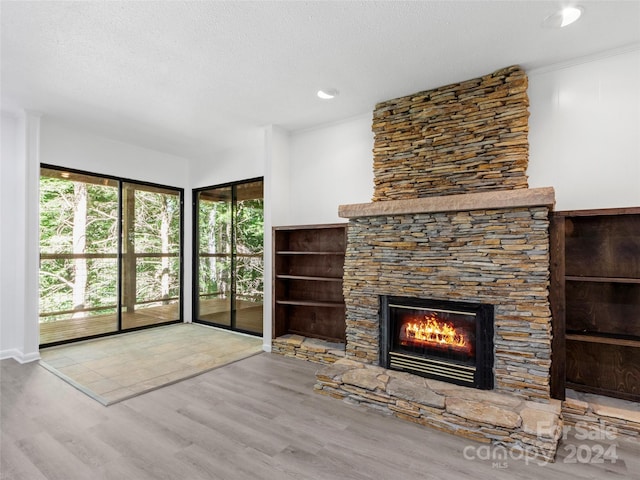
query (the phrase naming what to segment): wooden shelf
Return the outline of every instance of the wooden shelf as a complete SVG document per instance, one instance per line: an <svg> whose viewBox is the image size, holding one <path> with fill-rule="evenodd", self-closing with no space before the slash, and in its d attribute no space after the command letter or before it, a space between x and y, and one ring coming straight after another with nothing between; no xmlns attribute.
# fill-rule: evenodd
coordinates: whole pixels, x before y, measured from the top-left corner
<svg viewBox="0 0 640 480"><path fill-rule="evenodd" d="M273 227L274 260L273 265L274 292L273 313L273 332L274 338L287 334L294 334L331 341L345 342L346 334L344 297L342 280L346 247L346 223L285 227Z"/></svg>
<svg viewBox="0 0 640 480"><path fill-rule="evenodd" d="M640 284L640 279L634 278L612 277L597 277L575 276L565 276L566 281L584 282L603 283L621 283L636 284Z"/></svg>
<svg viewBox="0 0 640 480"><path fill-rule="evenodd" d="M299 335L307 337L315 338L319 338L325 341L333 343L343 344L345 343L344 339L338 338L332 338L324 336L320 337L321 336L314 336L305 331L299 331L291 329L290 328L289 333L292 334Z"/></svg>
<svg viewBox="0 0 640 480"><path fill-rule="evenodd" d="M612 345L617 345L635 347L640 347L640 340L627 339L617 338L612 338L601 336L592 335L586 334L566 334L565 338L568 340Z"/></svg>
<svg viewBox="0 0 640 480"><path fill-rule="evenodd" d="M563 398L566 385L581 391L640 401L640 207L629 208L562 212L555 212L551 220L550 245L552 274L550 295L553 317L552 395L556 398Z"/></svg>
<svg viewBox="0 0 640 480"><path fill-rule="evenodd" d="M333 255L344 256L346 252L323 251L277 251L275 255Z"/></svg>
<svg viewBox="0 0 640 480"><path fill-rule="evenodd" d="M628 395L612 389L599 388L581 384L569 382L565 384L567 388L577 391L581 391L586 393L590 393L603 396L616 397L625 400L633 401L638 402L638 396L631 394Z"/></svg>
<svg viewBox="0 0 640 480"><path fill-rule="evenodd" d="M332 282L342 282L343 280L342 278L334 277L309 276L294 275L276 274L276 278L280 279L301 280L315 281Z"/></svg>
<svg viewBox="0 0 640 480"><path fill-rule="evenodd" d="M333 307L331 308L340 307L344 307L344 302L321 302L298 300L276 300L276 304L283 305L291 305L313 307Z"/></svg>

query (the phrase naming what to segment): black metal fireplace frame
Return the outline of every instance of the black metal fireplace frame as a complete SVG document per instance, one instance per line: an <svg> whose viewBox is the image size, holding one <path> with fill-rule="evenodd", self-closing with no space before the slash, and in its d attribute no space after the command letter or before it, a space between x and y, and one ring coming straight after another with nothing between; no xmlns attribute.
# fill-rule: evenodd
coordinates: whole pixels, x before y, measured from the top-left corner
<svg viewBox="0 0 640 480"><path fill-rule="evenodd" d="M488 304L394 296L380 295L380 366L389 369L403 371L425 377L474 388L486 390L491 390L494 386L493 366L494 362L494 306ZM391 333L393 329L389 317L390 305L400 304L405 306L428 310L453 310L475 315L476 336L475 355L475 366L462 365L454 361L444 361L440 358L413 354L405 361L398 361L398 352L392 357L393 338Z"/></svg>

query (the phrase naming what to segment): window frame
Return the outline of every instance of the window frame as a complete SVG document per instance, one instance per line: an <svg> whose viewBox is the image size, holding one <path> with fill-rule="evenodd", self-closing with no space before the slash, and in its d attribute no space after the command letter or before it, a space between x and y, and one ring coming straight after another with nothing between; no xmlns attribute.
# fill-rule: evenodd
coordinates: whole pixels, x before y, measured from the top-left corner
<svg viewBox="0 0 640 480"><path fill-rule="evenodd" d="M200 271L199 263L200 259L199 222L200 217L199 204L199 194L206 191L227 188L231 188L231 203L232 215L235 223L235 216L237 200L237 187L246 184L262 182L262 198L264 203L264 177L254 177L248 179L192 189L192 272L192 314L193 322L259 337L264 336L264 327L258 332L242 329L236 326L236 309L234 308L236 299L235 282L231 292L229 318L229 325L215 323L210 321L199 319ZM230 271L235 273L236 247L236 235L235 228L231 228L232 238L232 246L230 256ZM263 246L262 261L264 266L266 253L264 249L265 242L263 230ZM263 310L264 308L264 289L263 291ZM263 223L264 221L264 210L263 212Z"/></svg>
<svg viewBox="0 0 640 480"><path fill-rule="evenodd" d="M98 334L45 343L39 337L39 347L42 348L92 339L122 334L163 325L175 324L184 322L184 220L185 213L184 204L184 188L143 181L122 177L97 173L56 165L41 163L39 167L39 184L44 169L67 173L73 176L86 176L103 179L108 182L115 182L118 191L117 246L117 285L116 292L117 300L116 304L117 330ZM123 194L124 184L129 184L139 187L151 189L165 190L177 193L179 206L179 246L177 254L179 264L178 269L179 278L178 295L178 318L164 322L123 329L122 320L123 305L122 300L122 264L124 256L123 247L123 225L124 221L123 210ZM41 247L39 241L39 259L41 256ZM40 298L40 288L38 288L38 298ZM47 257L56 255L47 253ZM41 313L38 307L38 313L39 319ZM40 207L40 197L37 203ZM70 256L67 254L59 254L63 256ZM41 220L39 214L39 226Z"/></svg>

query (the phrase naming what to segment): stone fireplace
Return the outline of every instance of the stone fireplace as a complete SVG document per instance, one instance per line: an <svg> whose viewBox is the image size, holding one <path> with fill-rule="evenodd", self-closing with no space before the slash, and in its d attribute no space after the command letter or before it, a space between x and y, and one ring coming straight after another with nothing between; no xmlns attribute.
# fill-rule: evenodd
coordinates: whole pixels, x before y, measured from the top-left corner
<svg viewBox="0 0 640 480"><path fill-rule="evenodd" d="M528 160L528 109L526 72L515 66L475 79L377 104L373 117L374 145L374 195L371 203L339 206L339 216L349 219L343 286L346 308L346 358L318 373L317 391L331 395L373 405L406 419L479 440L499 443L515 450L536 446L532 455L553 458L561 425L559 402L550 398L551 314L548 293L550 273L549 244L549 213L554 203L553 188L528 188L526 172ZM388 304L404 298L410 307L418 306L423 323L427 321L421 301L426 298L439 312L459 312L461 316L439 313L445 325L464 327L467 315L491 312L490 325L482 328L491 338L483 348L482 381L462 375L470 360L461 352L449 358L446 375L435 374L433 364L410 369L389 358L390 336L397 335L386 326ZM434 363L443 360L435 351L424 356L412 333L404 333L405 346ZM466 335L484 335L468 325Z"/></svg>
<svg viewBox="0 0 640 480"><path fill-rule="evenodd" d="M381 365L380 352L380 298L385 295L490 305L493 309L493 382L495 390L531 400L546 400L550 398L551 316L548 298L549 266L548 214L553 195L552 189L527 189L502 192L459 195L439 198L440 205L434 206L430 199L389 201L341 208L342 214L350 216L344 278L344 290L347 313L346 324L346 357L366 363ZM408 213L377 213L378 205L385 208L407 209ZM455 199L469 199L472 206L464 206Z"/></svg>

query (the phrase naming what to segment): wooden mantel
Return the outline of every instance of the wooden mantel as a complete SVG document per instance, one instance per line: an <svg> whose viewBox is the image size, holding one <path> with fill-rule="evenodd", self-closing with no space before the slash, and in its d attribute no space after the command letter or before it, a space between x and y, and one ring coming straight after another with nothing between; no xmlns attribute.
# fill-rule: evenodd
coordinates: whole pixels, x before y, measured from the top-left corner
<svg viewBox="0 0 640 480"><path fill-rule="evenodd" d="M439 212L462 211L542 206L548 206L552 209L555 202L555 193L553 187L506 190L498 190L476 193L449 195L403 200L392 200L358 204L340 205L338 215L342 218L352 218L404 214L432 213Z"/></svg>

